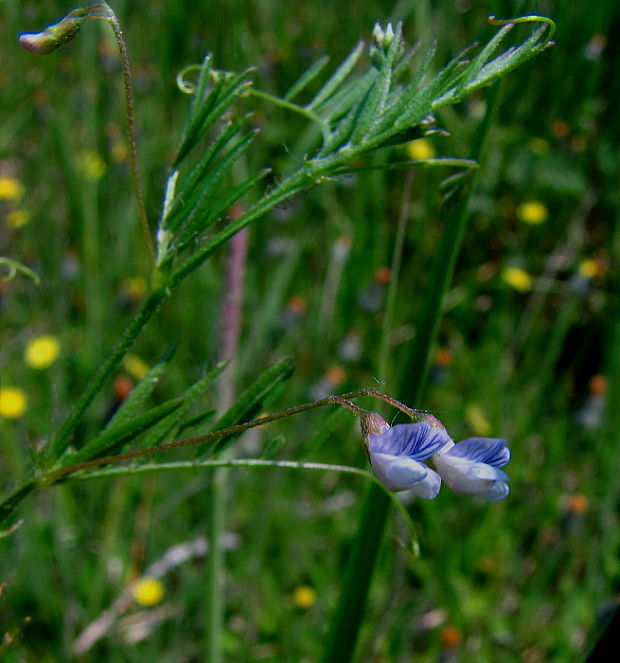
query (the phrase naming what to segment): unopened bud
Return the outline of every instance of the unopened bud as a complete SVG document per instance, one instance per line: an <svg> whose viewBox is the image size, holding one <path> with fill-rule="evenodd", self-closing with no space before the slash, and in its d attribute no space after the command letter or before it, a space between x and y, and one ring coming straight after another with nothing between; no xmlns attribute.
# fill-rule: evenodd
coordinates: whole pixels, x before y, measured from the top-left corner
<svg viewBox="0 0 620 663"><path fill-rule="evenodd" d="M44 55L52 52L72 39L79 32L80 23L75 21L68 22L63 26L64 21L39 33L24 33L19 36L19 42L22 47L36 54Z"/></svg>
<svg viewBox="0 0 620 663"><path fill-rule="evenodd" d="M388 49L394 37L394 32L391 23L388 23L385 32L379 23L376 23L372 33L373 45L375 45L384 52Z"/></svg>
<svg viewBox="0 0 620 663"><path fill-rule="evenodd" d="M18 39L21 46L34 53L42 55L49 54L70 41L75 37L84 21L91 18L110 18L109 8L101 4L97 4L84 8L79 8L72 11L59 21L47 27L42 32L28 33L22 33Z"/></svg>
<svg viewBox="0 0 620 663"><path fill-rule="evenodd" d="M378 414L374 412L370 412L363 415L360 420L362 434L365 440L372 434L380 435L390 428L389 424Z"/></svg>

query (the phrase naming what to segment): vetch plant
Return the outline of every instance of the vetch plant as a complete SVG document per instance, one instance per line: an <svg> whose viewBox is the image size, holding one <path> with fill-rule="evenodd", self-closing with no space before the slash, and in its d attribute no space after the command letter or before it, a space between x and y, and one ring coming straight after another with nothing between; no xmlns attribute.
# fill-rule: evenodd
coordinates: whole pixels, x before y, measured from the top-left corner
<svg viewBox="0 0 620 663"><path fill-rule="evenodd" d="M169 167L159 218L154 233L144 207L138 168L129 62L118 20L108 2L100 2L73 11L46 30L22 35L19 42L35 54L50 54L74 38L86 20L99 19L112 26L121 53L133 184L146 245L152 258L148 292L136 314L74 403L66 405L69 415L43 442L25 476L15 478L16 487L0 504L0 523L9 520L26 496L57 484L113 476L186 469L197 471L222 467L282 466L295 469L336 470L370 477L363 469L324 464L252 459L220 459L220 455L245 430L319 407L340 404L363 416L367 452L378 478L390 490L410 489L427 500L438 494L441 478L454 489L496 500L507 495L506 476L499 468L508 461L508 450L497 441L474 439L455 444L436 419L398 404L416 423L389 427L386 422L346 400L368 394L395 404L394 400L368 389L292 407L261 418L257 417L292 378L294 364L286 358L276 362L247 386L223 413L200 408L201 398L212 389L228 362L220 362L176 397L153 405L154 387L170 368L173 352L167 351L137 385L102 429L85 440L77 432L88 408L111 379L126 354L165 301L175 296L178 286L228 243L231 238L292 197L347 174L377 167L393 169L439 166L473 170L478 166L474 159L425 159L390 161L378 167L368 156L384 148L436 133L435 113L488 86L548 47L555 27L550 19L534 16L490 23L499 27L495 36L475 54L468 48L435 73L431 69L436 47L422 53L405 45L401 25L375 26L369 50L362 41L320 86L318 81L328 63L325 57L309 68L283 96L274 96L254 88L251 68L240 73L217 69L210 53L201 64L188 67L179 77L180 87L190 98L186 124ZM315 130L315 138L302 162L291 172L278 173L273 188L263 183L272 166L265 164L249 174L234 165L251 151L260 131L252 125L252 104L257 97L306 119ZM338 615L334 620L325 660L344 662L350 658L374 558L372 546L379 547L383 515L379 511L372 545L366 551L365 570L349 572L342 604L356 602L355 612L342 607L348 626ZM434 294L416 338L416 352L428 356L460 237L461 223L450 229L443 271L429 291ZM199 451L196 461L115 465L195 444ZM534 28L522 42L500 51L502 43L517 24L533 24ZM18 270L34 276L14 260L0 259L12 276ZM308 100L300 101L312 84L320 89ZM242 202L243 213L232 215L229 210ZM183 437L191 426L201 431L196 436ZM432 457L438 473L424 463ZM217 531L210 544L218 546ZM372 521L372 507L364 518ZM186 80L196 72L196 82Z"/></svg>
<svg viewBox="0 0 620 663"><path fill-rule="evenodd" d="M477 56L465 60L463 52L435 75L429 75L434 47L425 54L410 82L400 83L409 71L417 49L406 50L400 26L374 29L368 68L358 70L365 44L360 43L308 103L299 106L293 101L319 74L327 62L323 60L304 74L283 98L257 93L317 124L321 132L317 145L300 168L284 178L275 188L268 189L236 219L225 221L229 208L259 185L268 167L231 186L231 167L249 149L258 132L248 128L249 114L229 114L232 108L245 105L253 93L249 70L238 74L215 69L210 55L199 68L197 84L184 87L192 96L188 119L167 183L156 243L157 247L151 290L139 311L72 408L66 420L43 447L31 477L0 505L0 517L9 518L18 502L38 486L48 485L48 473L103 457L122 449L139 435L151 430L149 445L155 448L181 428L191 404L219 375L221 365L181 396L144 412L145 403L152 392L155 377L165 371L170 358L160 362L99 436L81 446L78 453L67 453L74 433L83 415L162 302L171 296L177 286L237 233L287 199L331 178L366 167L358 161L375 149L408 141L432 131L433 113L486 86L546 48L553 33L553 23L544 17L526 17L510 21L491 21L502 28ZM31 50L46 54L73 38L85 19L102 19L112 25L123 57L129 134L133 163L137 164L133 133L134 121L129 69L124 42L115 14L106 2L71 11L67 18L41 32L22 35L19 40ZM217 429L235 423L254 409L275 386L291 378L290 362L277 364L265 379L267 391L252 392L249 403L233 406L216 424ZM517 23L540 23L524 42L493 57L502 42ZM396 169L424 165L476 166L471 161L454 158L389 164ZM152 243L144 211L136 166L131 169L148 246ZM187 161L207 137L211 141L192 164Z"/></svg>

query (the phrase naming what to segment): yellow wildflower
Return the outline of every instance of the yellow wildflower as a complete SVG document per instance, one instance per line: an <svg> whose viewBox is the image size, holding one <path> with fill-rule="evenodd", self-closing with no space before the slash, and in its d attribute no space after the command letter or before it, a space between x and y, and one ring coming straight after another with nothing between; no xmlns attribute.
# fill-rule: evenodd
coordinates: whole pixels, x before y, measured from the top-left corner
<svg viewBox="0 0 620 663"><path fill-rule="evenodd" d="M433 144L427 139L423 138L408 142L406 148L409 157L414 160L423 160L430 159L435 157L435 150Z"/></svg>
<svg viewBox="0 0 620 663"><path fill-rule="evenodd" d="M30 215L28 211L24 209L17 209L10 212L6 215L6 222L7 226L11 228L16 229L20 228L25 225L30 221Z"/></svg>
<svg viewBox="0 0 620 663"><path fill-rule="evenodd" d="M142 379L145 376L149 369L148 364L138 356L133 354L128 354L123 361L123 367L131 376L138 380Z"/></svg>
<svg viewBox="0 0 620 663"><path fill-rule="evenodd" d="M158 579L147 577L143 577L136 582L133 589L133 596L135 601L143 606L150 607L156 605L163 599L164 593L164 587L162 582Z"/></svg>
<svg viewBox="0 0 620 663"><path fill-rule="evenodd" d="M83 177L88 180L95 181L101 178L106 173L106 165L100 154L94 151L85 151L77 155L77 164L82 173Z"/></svg>
<svg viewBox="0 0 620 663"><path fill-rule="evenodd" d="M23 186L18 179L11 177L0 177L0 200L13 201L19 200L23 194Z"/></svg>
<svg viewBox="0 0 620 663"><path fill-rule="evenodd" d="M35 369L43 369L49 367L58 357L60 350L60 344L57 337L50 335L44 335L32 339L25 348L24 357L26 364Z"/></svg>
<svg viewBox="0 0 620 663"><path fill-rule="evenodd" d="M0 416L10 419L16 419L22 417L27 407L27 398L25 392L18 388L10 387L0 388Z"/></svg>
<svg viewBox="0 0 620 663"><path fill-rule="evenodd" d="M475 403L470 403L465 410L465 419L474 433L481 436L488 436L491 431L491 425L480 406Z"/></svg>
<svg viewBox="0 0 620 663"><path fill-rule="evenodd" d="M295 588L293 595L293 600L295 605L300 608L310 608L316 601L316 593L313 588L305 585Z"/></svg>
<svg viewBox="0 0 620 663"><path fill-rule="evenodd" d="M531 290L533 286L533 279L524 269L512 266L507 266L502 273L502 279L507 285L520 292L527 292Z"/></svg>
<svg viewBox="0 0 620 663"><path fill-rule="evenodd" d="M540 201L533 200L531 201L527 201L521 204L517 209L517 217L523 222L530 225L538 225L546 221L548 217L548 208Z"/></svg>
<svg viewBox="0 0 620 663"><path fill-rule="evenodd" d="M583 259L578 266L578 270L579 274L585 278L590 279L594 278L600 274L600 269L599 265L596 260L590 259Z"/></svg>
<svg viewBox="0 0 620 663"><path fill-rule="evenodd" d="M533 137L528 141L528 145L531 151L535 153L540 155L544 155L548 154L550 150L550 146L548 141L542 138L538 137Z"/></svg>

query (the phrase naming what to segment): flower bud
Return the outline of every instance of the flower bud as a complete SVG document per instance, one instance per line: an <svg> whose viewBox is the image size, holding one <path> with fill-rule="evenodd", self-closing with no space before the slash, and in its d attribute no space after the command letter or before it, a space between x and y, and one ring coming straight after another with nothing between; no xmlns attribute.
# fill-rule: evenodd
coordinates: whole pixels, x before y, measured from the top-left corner
<svg viewBox="0 0 620 663"><path fill-rule="evenodd" d="M66 17L59 22L38 33L22 33L19 37L19 42L22 47L36 54L43 55L48 54L72 40L78 32L81 26L83 19L75 19Z"/></svg>
<svg viewBox="0 0 620 663"><path fill-rule="evenodd" d="M374 412L368 412L361 417L360 422L363 436L367 445L368 443L368 439L371 434L381 435L381 434L390 428L389 424L378 414Z"/></svg>
<svg viewBox="0 0 620 663"><path fill-rule="evenodd" d="M394 38L394 31L390 22L384 31L380 24L376 23L373 30L370 48L370 56L372 64L379 70L385 61L385 57Z"/></svg>
<svg viewBox="0 0 620 663"><path fill-rule="evenodd" d="M22 33L18 39L21 46L33 53L43 55L51 53L75 37L84 21L91 18L97 18L110 19L110 10L105 5L95 4L88 7L73 10L58 22L47 27L42 32L28 33Z"/></svg>

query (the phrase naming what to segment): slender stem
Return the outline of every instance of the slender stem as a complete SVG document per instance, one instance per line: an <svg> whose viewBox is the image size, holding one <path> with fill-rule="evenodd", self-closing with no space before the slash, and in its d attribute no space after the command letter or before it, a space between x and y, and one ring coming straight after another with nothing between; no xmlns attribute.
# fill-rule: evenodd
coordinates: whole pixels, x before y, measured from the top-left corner
<svg viewBox="0 0 620 663"><path fill-rule="evenodd" d="M369 481L383 493L399 513L407 526L410 534L413 554L418 554L418 546L414 525L405 506L394 493L389 492L380 483L372 472L360 468L334 464L300 461L256 459L224 459L203 461L185 461L151 464L143 464L135 466L106 468L98 471L77 474L67 478L68 481L87 481L100 478L110 478L143 474L149 474L167 471L189 470L191 471L227 468L277 468L297 470L330 471L358 476Z"/></svg>
<svg viewBox="0 0 620 663"><path fill-rule="evenodd" d="M254 88L250 88L250 91L253 96L266 100L281 108L294 112L319 125L325 139L329 138L330 133L328 124L325 120L315 113L303 107L278 97Z"/></svg>
<svg viewBox="0 0 620 663"><path fill-rule="evenodd" d="M338 396L333 396L329 398L333 403L337 403L345 407L357 415L362 415L371 413L369 411L359 407L348 400L342 397Z"/></svg>
<svg viewBox="0 0 620 663"><path fill-rule="evenodd" d="M363 390L365 395L371 396L380 399L398 409L416 421L432 421L438 423L440 422L427 411L409 407L396 399L371 388L367 388Z"/></svg>
<svg viewBox="0 0 620 663"><path fill-rule="evenodd" d="M2 523L9 518L21 502L25 498L36 489L37 485L36 481L33 479L29 479L9 496L0 503L0 523Z"/></svg>
<svg viewBox="0 0 620 663"><path fill-rule="evenodd" d="M386 299L385 313L383 317L382 334L377 365L378 374L382 380L388 380L389 360L389 336L391 332L396 308L399 277L401 266L404 242L412 193L414 174L413 169L409 169L406 174L404 183L396 235L392 257L391 276Z"/></svg>
<svg viewBox="0 0 620 663"><path fill-rule="evenodd" d="M333 464L299 461L258 459L230 459L226 460L185 461L107 468L91 472L75 474L66 480L71 481L88 481L92 479L132 476L138 474L147 474L165 471L214 469L221 468L253 468L270 467L300 470L331 471L353 474L369 479L374 479L374 475L367 470L354 467Z"/></svg>
<svg viewBox="0 0 620 663"><path fill-rule="evenodd" d="M130 151L130 166L133 185L139 212L140 222L152 263L155 261L155 250L149 224L139 172L134 109L132 83L132 77L127 49L118 18L108 3L104 1L103 5L108 9L106 18L111 25L113 29L120 54L123 72L123 83L126 107L127 129Z"/></svg>

